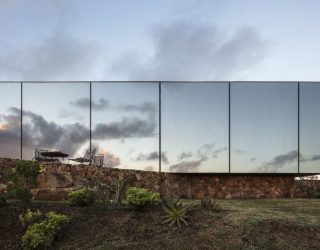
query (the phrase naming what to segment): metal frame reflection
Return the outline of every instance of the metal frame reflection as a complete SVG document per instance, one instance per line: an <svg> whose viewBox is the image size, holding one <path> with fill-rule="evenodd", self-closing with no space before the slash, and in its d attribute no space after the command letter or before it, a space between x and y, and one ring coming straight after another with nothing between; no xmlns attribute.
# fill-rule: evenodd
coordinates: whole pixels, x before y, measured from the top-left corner
<svg viewBox="0 0 320 250"><path fill-rule="evenodd" d="M229 106L228 108L229 112L228 130L229 134L228 150L229 158L229 173L216 173L222 175L226 174L239 175L300 175L298 176L307 175L311 175L320 174L320 167L319 172L313 173L300 173L300 113L301 109L300 104L301 99L300 94L300 90L301 86L305 83L315 83L320 84L320 82L304 82L292 81L292 83L297 83L298 92L297 99L297 113L298 117L297 121L298 127L297 131L298 145L297 144L298 152L298 171L295 173L231 173L231 149L230 151L231 138L231 85L239 83L253 83L251 84L260 83L288 83L288 81L0 81L0 83L16 83L20 84L20 157L22 160L23 152L23 88L25 84L32 83L88 83L90 87L90 152L92 149L92 143L91 145L92 137L92 84L97 83L106 83L104 84L113 83L158 83L159 124L159 148L158 146L159 154L159 172L162 172L161 165L161 155L162 147L161 132L162 116L161 118L162 110L161 111L162 101L161 103L162 96L161 87L163 83L186 83L190 82L195 83L199 83L200 86L202 82L203 83L223 83L228 84L229 92L228 100ZM206 173L200 172L202 173L191 173L193 174L197 174L201 175Z"/></svg>

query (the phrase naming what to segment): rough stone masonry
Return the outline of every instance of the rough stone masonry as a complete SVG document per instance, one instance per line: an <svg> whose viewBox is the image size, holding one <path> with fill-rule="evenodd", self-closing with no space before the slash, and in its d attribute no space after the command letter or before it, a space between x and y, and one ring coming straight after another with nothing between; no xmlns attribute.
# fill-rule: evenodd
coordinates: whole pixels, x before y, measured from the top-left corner
<svg viewBox="0 0 320 250"><path fill-rule="evenodd" d="M320 181L296 181L292 175L230 175L208 174L182 174L162 173L151 171L144 171L110 168L99 168L94 166L62 164L43 164L42 171L39 175L39 188L34 190L34 198L40 200L60 200L67 199L69 192L80 188L86 183L103 183L107 185L114 184L128 176L135 176L135 181L130 185L145 188L162 193L164 195L172 197L201 199L205 197L220 198L236 198L240 199L257 198L280 198L303 197L312 197L315 192L320 192ZM6 158L0 159L0 168L15 167L16 160ZM10 183L5 183L0 174L0 192L6 192L7 188Z"/></svg>

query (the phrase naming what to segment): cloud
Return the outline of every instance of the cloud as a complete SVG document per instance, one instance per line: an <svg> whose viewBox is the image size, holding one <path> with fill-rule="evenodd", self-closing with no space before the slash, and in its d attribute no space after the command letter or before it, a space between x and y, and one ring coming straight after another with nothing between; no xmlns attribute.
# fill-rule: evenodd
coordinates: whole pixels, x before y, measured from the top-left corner
<svg viewBox="0 0 320 250"><path fill-rule="evenodd" d="M153 118L155 118L157 111L158 113L158 108L157 108L155 103L149 102L145 102L141 104L130 104L112 105L109 100L104 98L101 98L97 100L99 101L92 100L92 108L93 110L102 111L100 110L110 109L118 111L129 112L135 112L144 113L148 115ZM73 106L75 106L81 108L88 109L90 106L90 99L85 97L76 100L69 103Z"/></svg>
<svg viewBox="0 0 320 250"><path fill-rule="evenodd" d="M85 119L85 117L80 114L79 113L75 111L61 110L60 110L58 114L58 117L61 118L72 118L79 121L84 121Z"/></svg>
<svg viewBox="0 0 320 250"><path fill-rule="evenodd" d="M0 113L0 139L1 137L0 144L0 156L2 157L19 158L20 156L20 110L16 108L13 108L18 111L18 115L14 114L2 115Z"/></svg>
<svg viewBox="0 0 320 250"><path fill-rule="evenodd" d="M140 105L135 105L131 104L125 105L119 105L118 108L123 111L129 112L131 111L135 111L143 113L146 113L152 116L155 116L158 111L158 110L155 104L150 102L145 102Z"/></svg>
<svg viewBox="0 0 320 250"><path fill-rule="evenodd" d="M297 150L293 150L288 152L287 153L275 156L271 161L264 163L261 169L264 172L278 172L281 168L290 164L298 159L298 152Z"/></svg>
<svg viewBox="0 0 320 250"><path fill-rule="evenodd" d="M103 166L107 167L112 168L116 167L120 165L120 158L117 156L107 151L103 151L102 153L104 154L104 163L105 165Z"/></svg>
<svg viewBox="0 0 320 250"><path fill-rule="evenodd" d="M60 29L48 37L39 40L34 44L6 53L0 55L0 72L3 79L43 80L83 80L93 69L99 55L98 45L96 43L83 41Z"/></svg>
<svg viewBox="0 0 320 250"><path fill-rule="evenodd" d="M117 139L122 138L120 139L130 138L153 137L156 135L156 130L157 124L154 122L156 121L141 119L137 117L123 117L120 121L116 121L108 123L101 123L96 125L92 132L93 137L96 139Z"/></svg>
<svg viewBox="0 0 320 250"><path fill-rule="evenodd" d="M222 147L215 149L215 144L213 141L212 143L206 144L205 144L198 149L197 154L199 158L205 160L209 158L217 158L219 154L223 152L228 150L228 147Z"/></svg>
<svg viewBox="0 0 320 250"><path fill-rule="evenodd" d="M42 116L29 111L23 111L23 135L24 153L25 157L31 158L33 156L35 147L40 147L43 149L57 149L68 153L71 158L80 148L86 145L89 145L89 128L80 123L64 124L58 124L52 121L48 121ZM112 139L138 138L145 137L151 137L156 135L156 125L155 121L146 119L145 120L135 117L125 117L118 121L112 122L105 124L98 124L92 131L92 135L95 140ZM20 110L13 107L9 109L9 115L0 115L1 119L1 124L0 135L2 139L0 142L0 148L7 148L8 145L20 145Z"/></svg>
<svg viewBox="0 0 320 250"><path fill-rule="evenodd" d="M144 57L137 55L137 51L125 52L109 69L108 75L111 72L121 75L126 75L129 80L135 80L224 80L240 76L263 60L269 47L269 43L260 37L259 33L253 27L244 27L235 31L231 36L225 32L221 31L213 25L206 23L201 23L194 21L177 20L169 24L154 26L151 35L151 39L153 50L152 54ZM146 54L144 50L141 54Z"/></svg>
<svg viewBox="0 0 320 250"><path fill-rule="evenodd" d="M145 102L140 105L126 104L128 105L118 105L114 106L109 104L109 108L116 110L120 110L126 112L135 112L144 113L147 115L145 118L134 116L130 116L122 117L119 121L115 121L108 123L103 123L97 124L92 132L94 138L99 139L118 139L148 137L153 137L157 135L156 130L158 125L156 119L157 109L153 103L149 102Z"/></svg>
<svg viewBox="0 0 320 250"><path fill-rule="evenodd" d="M69 154L69 156L73 156L82 145L89 142L89 129L83 125L79 123L70 124L66 124L60 125L52 121L48 121L43 117L32 112L28 111L24 111L23 114L24 120L23 133L24 151L29 152L29 154L33 151L32 145L37 147L41 146L42 149L52 148L60 150Z"/></svg>
<svg viewBox="0 0 320 250"><path fill-rule="evenodd" d="M302 155L300 156L300 160L301 162L316 161L320 160L320 154L316 154L308 157Z"/></svg>
<svg viewBox="0 0 320 250"><path fill-rule="evenodd" d="M179 157L177 157L179 161L184 160L184 159L192 157L192 153L190 152L184 152L184 151L179 155L177 156Z"/></svg>
<svg viewBox="0 0 320 250"><path fill-rule="evenodd" d="M213 143L208 143L203 145L198 149L196 154L193 154L190 152L186 153L184 152L179 155L178 158L181 162L174 164L169 167L169 170L173 172L198 172L198 168L200 167L202 163L212 158L217 158L219 154L227 150L229 148L225 147L215 148L215 142L211 142ZM197 159L183 160L186 158L190 158L193 156L192 155L196 156Z"/></svg>
<svg viewBox="0 0 320 250"><path fill-rule="evenodd" d="M202 164L203 160L201 159L199 160L185 161L179 162L181 163L175 164L170 166L170 171L175 172L192 172L197 171L198 167Z"/></svg>
<svg viewBox="0 0 320 250"><path fill-rule="evenodd" d="M155 151L147 154L139 154L135 160L138 161L150 161L159 160L159 153ZM161 161L166 164L170 164L169 163L167 156L165 152L162 152L161 157Z"/></svg>
<svg viewBox="0 0 320 250"><path fill-rule="evenodd" d="M246 154L247 152L243 150L237 149L236 149L233 151L239 154Z"/></svg>
<svg viewBox="0 0 320 250"><path fill-rule="evenodd" d="M97 100L99 101L92 100L91 103L92 110L97 110L99 111L104 110L109 108L109 102L108 100L104 98L101 98ZM90 99L85 97L83 97L69 103L73 106L74 106L87 109L90 108Z"/></svg>
<svg viewBox="0 0 320 250"><path fill-rule="evenodd" d="M0 77L4 80L12 79L17 80L81 80L94 72L96 66L99 61L101 53L101 48L97 42L89 40L84 40L79 38L69 30L69 19L72 13L72 9L66 1L50 1L50 4L41 3L37 3L38 7L36 7L41 9L41 13L48 13L55 25L52 30L47 30L40 32L45 35L39 36L36 31L35 38L30 42L24 41L24 45L19 45L11 44L6 51L1 51L0 58Z"/></svg>

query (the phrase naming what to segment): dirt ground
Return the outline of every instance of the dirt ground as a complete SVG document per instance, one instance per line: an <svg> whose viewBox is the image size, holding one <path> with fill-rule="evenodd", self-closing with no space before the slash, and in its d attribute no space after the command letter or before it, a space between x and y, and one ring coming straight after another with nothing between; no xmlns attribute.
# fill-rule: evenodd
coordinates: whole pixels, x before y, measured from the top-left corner
<svg viewBox="0 0 320 250"><path fill-rule="evenodd" d="M53 211L71 216L71 221L63 230L50 249L320 249L320 200L302 199L291 199L287 200L218 200L222 207L222 212L211 212L199 209L193 213L189 226L181 229L169 227L161 224L163 215L160 208L150 208L143 211L137 211L130 209L108 209L102 206L78 207L70 207L67 203L51 202L35 202L28 205L12 202L0 209L0 249L21 249L21 238L25 231L18 219L19 215L26 212L28 208L37 209L43 212Z"/></svg>

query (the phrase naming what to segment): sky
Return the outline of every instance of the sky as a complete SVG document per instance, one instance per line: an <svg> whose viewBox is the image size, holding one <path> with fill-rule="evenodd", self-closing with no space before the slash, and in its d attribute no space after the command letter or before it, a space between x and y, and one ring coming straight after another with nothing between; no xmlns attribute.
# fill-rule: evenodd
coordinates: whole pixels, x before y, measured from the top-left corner
<svg viewBox="0 0 320 250"><path fill-rule="evenodd" d="M0 5L0 80L228 80L319 81L319 69L320 62L316 52L320 45L319 18L318 11L320 4L317 0L304 1L294 0L270 1L242 0L178 1L173 0L153 1L148 0L130 1L117 1L47 0L43 1L29 0L1 0Z"/></svg>
<svg viewBox="0 0 320 250"><path fill-rule="evenodd" d="M320 81L320 60L316 52L320 50L319 1L277 0L264 1L248 0L204 0L120 1L44 0L1 0L0 5L0 81L138 81L136 84L110 83L93 84L92 142L99 152L104 154L106 166L150 170L157 170L159 154L158 87L153 82L143 83L139 81L191 81L187 84L165 83L162 89L162 166L165 171L182 172L228 172L228 150L232 150L231 171L240 172L294 172L297 168L297 124L296 81ZM71 157L83 156L89 145L89 99L88 83L56 84L37 84L31 83L24 86L24 158L32 158L34 149L38 147L67 151ZM320 116L316 108L320 94L315 85L301 89L301 113L304 120L301 124L301 168L311 172L319 172L317 135ZM19 84L2 84L0 91L0 153L13 157L19 154ZM238 84L232 88L232 110L231 149L228 149L228 88L222 81L285 81L289 83L274 84ZM215 84L197 84L192 81L217 81Z"/></svg>

